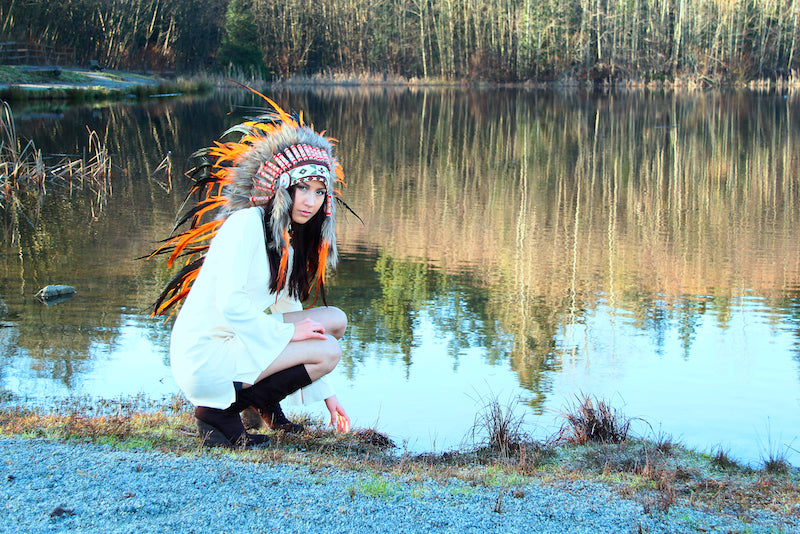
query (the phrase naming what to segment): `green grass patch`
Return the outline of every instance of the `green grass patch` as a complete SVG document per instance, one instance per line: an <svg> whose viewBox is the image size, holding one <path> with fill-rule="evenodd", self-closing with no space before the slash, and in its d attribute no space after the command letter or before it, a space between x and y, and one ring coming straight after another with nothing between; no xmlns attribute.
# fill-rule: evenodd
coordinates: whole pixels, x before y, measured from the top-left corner
<svg viewBox="0 0 800 534"><path fill-rule="evenodd" d="M0 84L28 83L31 78L28 72L22 71L12 66L0 66Z"/></svg>
<svg viewBox="0 0 800 534"><path fill-rule="evenodd" d="M505 488L514 486L518 486L526 484L528 480L517 472L506 469L499 465L495 465L488 468L485 481L486 485L490 487L500 487Z"/></svg>
<svg viewBox="0 0 800 534"><path fill-rule="evenodd" d="M82 73L55 67L48 69L42 69L32 70L22 69L12 66L0 66L0 84L26 84L49 83L88 83L92 81L92 78Z"/></svg>
<svg viewBox="0 0 800 534"><path fill-rule="evenodd" d="M204 77L181 77L171 81L139 76L126 78L123 74L104 72L96 74L101 78L111 82L130 82L127 86L114 87L106 86L95 76L90 76L81 72L68 69L51 69L31 70L8 66L0 66L0 85L6 85L0 91L0 99L7 101L58 100L67 100L73 102L111 101L132 98L143 99L158 95L173 94L202 94L211 91L214 87L212 79ZM47 87L19 87L23 85L38 85Z"/></svg>
<svg viewBox="0 0 800 534"><path fill-rule="evenodd" d="M381 476L376 476L367 480L359 482L357 485L357 490L361 493L367 496L385 499L393 498L401 493L402 491L401 487L396 483L392 482Z"/></svg>
<svg viewBox="0 0 800 534"><path fill-rule="evenodd" d="M462 485L452 485L448 487L448 493L452 496L456 497L461 496L465 496L465 497L473 495L477 490L474 486Z"/></svg>

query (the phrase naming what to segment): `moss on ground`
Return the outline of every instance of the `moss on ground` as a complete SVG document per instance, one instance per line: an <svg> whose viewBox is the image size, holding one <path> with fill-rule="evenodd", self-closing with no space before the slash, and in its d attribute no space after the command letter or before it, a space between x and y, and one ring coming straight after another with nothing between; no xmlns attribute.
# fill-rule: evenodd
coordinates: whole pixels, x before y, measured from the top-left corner
<svg viewBox="0 0 800 534"><path fill-rule="evenodd" d="M65 70L55 67L48 69L30 70L22 69L12 66L0 66L0 84L28 84L59 83L63 84L72 83L92 83L92 78L82 73L70 70Z"/></svg>

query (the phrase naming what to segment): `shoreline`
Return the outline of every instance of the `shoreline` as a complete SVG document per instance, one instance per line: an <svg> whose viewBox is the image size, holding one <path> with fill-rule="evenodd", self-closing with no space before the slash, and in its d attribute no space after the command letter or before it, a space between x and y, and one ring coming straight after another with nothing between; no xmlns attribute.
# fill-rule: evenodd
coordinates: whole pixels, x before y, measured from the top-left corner
<svg viewBox="0 0 800 534"><path fill-rule="evenodd" d="M136 99L159 96L177 96L181 94L195 94L209 91L213 88L207 79L179 77L169 79L161 76L122 71L114 71L53 67L20 67L1 66L0 71L0 99L13 102L42 100L55 101L63 100L80 102L109 100Z"/></svg>
<svg viewBox="0 0 800 534"><path fill-rule="evenodd" d="M798 80L754 80L727 85L714 84L705 80L679 79L650 81L632 79L598 83L588 80L569 79L549 81L493 82L477 80L450 80L384 77L376 75L327 75L297 76L284 80L243 79L235 81L220 75L191 75L165 76L127 71L103 70L54 66L0 66L0 99L8 101L57 100L79 101L112 100L204 93L220 87L236 88L238 83L255 86L265 85L274 88L387 88L410 89L477 89L574 90L601 92L674 91L742 90L764 92L780 91L793 92L800 87Z"/></svg>
<svg viewBox="0 0 800 534"><path fill-rule="evenodd" d="M727 532L800 532L800 469L773 458L760 469L739 465L722 451L709 455L689 450L665 435L651 440L629 435L577 443L562 436L535 442L512 429L498 434L503 421L475 448L432 454L402 454L379 430L355 428L349 435L331 432L321 420L297 420L308 427L302 435L268 431L271 442L267 447L239 450L201 447L189 404L179 396L159 402L140 399L98 401L92 405L85 399L37 410L20 403L11 393L0 395L0 448L6 461L3 468L8 482L2 491L18 504L7 505L3 513L15 520L17 510L37 508L30 521L55 521L45 515L58 507L75 511L75 515L57 519L66 530L85 527L88 516L93 526L98 513L105 527L119 514L119 496L100 511L85 502L88 493L135 485L142 489L117 491L138 494L139 509L175 490L175 480L235 480L240 472L251 474L236 484L255 489L264 470L277 470L275 486L299 472L313 494L314 506L324 506L322 489L331 493L345 515L351 502L371 508L379 521L395 518L405 509L445 506L448 517L442 525L452 525L452 532L474 531L508 532L508 524L543 532L638 532L691 532L721 528ZM70 479L49 488L60 498L43 502L45 493L19 494L23 473L34 483L63 476ZM586 503L574 530L563 530L576 494ZM181 472L150 488L151 476L162 462ZM119 463L129 457L139 468L120 472L92 466L97 462ZM361 524L328 524L324 530L348 532L364 528ZM188 517L174 529L184 531L200 528ZM299 499L304 490L289 485L285 499ZM236 500L236 485L214 498ZM487 524L461 522L476 514ZM149 519L130 531L148 530ZM199 497L211 500L211 485ZM626 521L617 523L618 511L623 509ZM301 531L309 525L289 522ZM152 520L165 520L159 511ZM435 524L421 530L440 530ZM544 506L550 515L537 514ZM45 467L58 459L57 467Z"/></svg>

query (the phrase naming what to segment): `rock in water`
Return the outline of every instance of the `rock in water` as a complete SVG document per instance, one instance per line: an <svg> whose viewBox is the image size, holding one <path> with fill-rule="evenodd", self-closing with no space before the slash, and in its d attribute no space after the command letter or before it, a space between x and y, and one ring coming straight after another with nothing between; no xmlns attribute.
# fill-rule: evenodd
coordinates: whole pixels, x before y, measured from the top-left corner
<svg viewBox="0 0 800 534"><path fill-rule="evenodd" d="M47 285L38 291L34 296L45 302L51 301L57 299L60 301L70 297L77 291L74 287L67 285Z"/></svg>

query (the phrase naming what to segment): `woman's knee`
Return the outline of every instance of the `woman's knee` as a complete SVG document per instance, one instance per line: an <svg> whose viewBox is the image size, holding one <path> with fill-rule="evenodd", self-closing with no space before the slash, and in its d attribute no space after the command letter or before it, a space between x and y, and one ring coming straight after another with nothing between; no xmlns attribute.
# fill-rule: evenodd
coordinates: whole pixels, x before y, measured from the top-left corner
<svg viewBox="0 0 800 534"><path fill-rule="evenodd" d="M325 374L329 373L335 369L341 359L342 353L341 348L338 342L335 338L328 336L328 339L326 340L324 349L321 353L320 365Z"/></svg>
<svg viewBox="0 0 800 534"><path fill-rule="evenodd" d="M335 337L336 339L340 339L343 336L347 326L347 316L342 310L336 307L324 307L326 318L325 322L327 323L328 333Z"/></svg>

